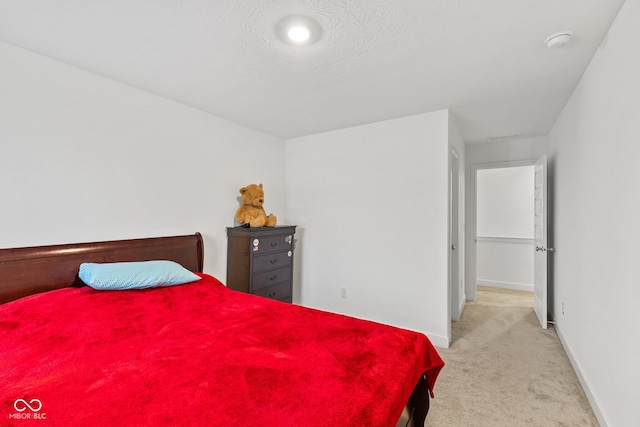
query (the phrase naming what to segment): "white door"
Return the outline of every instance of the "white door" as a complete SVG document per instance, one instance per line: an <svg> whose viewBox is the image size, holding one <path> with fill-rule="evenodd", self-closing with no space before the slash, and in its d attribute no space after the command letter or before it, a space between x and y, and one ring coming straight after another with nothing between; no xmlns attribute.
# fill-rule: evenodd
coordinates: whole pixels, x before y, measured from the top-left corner
<svg viewBox="0 0 640 427"><path fill-rule="evenodd" d="M462 292L459 271L459 259L460 255L459 244L459 158L456 151L451 148L450 157L451 163L450 167L449 212L450 216L449 221L450 250L449 259L449 283L451 320L456 321L460 320L461 315L460 302Z"/></svg>
<svg viewBox="0 0 640 427"><path fill-rule="evenodd" d="M534 244L535 248L534 257L534 310L544 330L547 329L547 256L548 252L547 245L547 157L543 156L535 163L534 194Z"/></svg>

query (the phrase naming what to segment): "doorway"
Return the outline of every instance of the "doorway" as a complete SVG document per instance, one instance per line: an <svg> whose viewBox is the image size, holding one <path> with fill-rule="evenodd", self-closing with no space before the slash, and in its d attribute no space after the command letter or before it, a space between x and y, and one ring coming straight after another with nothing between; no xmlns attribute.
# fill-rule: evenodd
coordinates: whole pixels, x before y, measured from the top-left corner
<svg viewBox="0 0 640 427"><path fill-rule="evenodd" d="M455 321L459 320L466 300L460 266L464 265L461 256L462 252L460 242L461 229L460 214L460 157L457 151L450 145L449 160L449 216L448 220L449 226L449 252L448 257L449 297L448 295L449 304L450 320Z"/></svg>
<svg viewBox="0 0 640 427"><path fill-rule="evenodd" d="M494 237L492 229L484 230L485 235L478 234L478 225L477 221L478 211L478 174L486 170L499 170L523 167L532 167L536 164L536 159L526 159L524 160L489 163L471 164L469 169L468 180L467 217L467 222L465 268L465 292L467 301L476 301L477 297L477 285L478 273L477 258L478 236L483 237ZM530 240L515 240L511 239L512 243L523 242L518 244L526 245L529 244ZM508 280L488 279L497 282L503 281L509 283L515 283ZM530 210L531 218L531 225L533 225L533 205ZM509 230L515 230L514 226L509 225ZM523 237L513 235L505 237ZM533 168L530 176L533 178ZM532 246L531 250L535 250Z"/></svg>
<svg viewBox="0 0 640 427"><path fill-rule="evenodd" d="M534 210L534 166L511 166L509 167L478 169L476 173L476 284L480 286L530 292L534 291Z"/></svg>

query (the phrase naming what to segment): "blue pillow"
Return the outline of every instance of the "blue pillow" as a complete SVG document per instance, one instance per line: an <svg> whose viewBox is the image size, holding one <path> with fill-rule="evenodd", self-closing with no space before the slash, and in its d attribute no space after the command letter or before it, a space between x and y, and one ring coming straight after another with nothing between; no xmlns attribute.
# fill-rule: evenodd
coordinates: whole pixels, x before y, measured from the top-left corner
<svg viewBox="0 0 640 427"><path fill-rule="evenodd" d="M80 264L79 276L82 281L91 287L98 290L116 290L139 289L177 285L192 282L201 278L174 261L159 260L157 261L105 263L84 263Z"/></svg>

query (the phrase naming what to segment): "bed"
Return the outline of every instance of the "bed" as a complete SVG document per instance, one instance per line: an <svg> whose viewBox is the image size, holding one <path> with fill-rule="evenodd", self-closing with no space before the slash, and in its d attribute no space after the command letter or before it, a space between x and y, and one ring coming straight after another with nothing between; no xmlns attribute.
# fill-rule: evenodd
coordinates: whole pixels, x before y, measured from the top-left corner
<svg viewBox="0 0 640 427"><path fill-rule="evenodd" d="M444 364L425 335L398 328L267 299L228 289L212 276L203 273L203 240L199 233L193 235L8 249L0 250L0 425L24 425L26 419L40 425L183 426L372 426L423 425L438 373ZM198 275L198 280L186 284L159 288L116 291L93 290L77 277L81 263L109 263L171 259Z"/></svg>

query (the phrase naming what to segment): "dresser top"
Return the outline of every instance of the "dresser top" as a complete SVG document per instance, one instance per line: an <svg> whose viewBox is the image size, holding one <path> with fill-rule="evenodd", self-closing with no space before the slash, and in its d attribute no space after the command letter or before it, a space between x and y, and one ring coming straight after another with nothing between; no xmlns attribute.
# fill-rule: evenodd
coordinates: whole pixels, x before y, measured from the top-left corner
<svg viewBox="0 0 640 427"><path fill-rule="evenodd" d="M232 236L256 236L267 235L290 234L295 233L296 225L277 225L274 227L227 227L227 235Z"/></svg>

